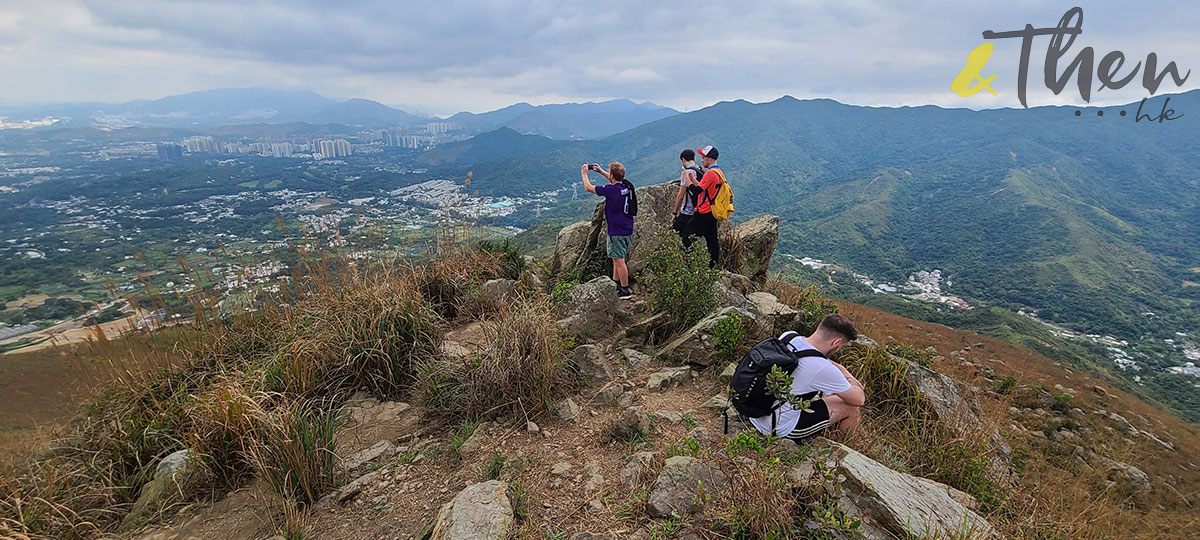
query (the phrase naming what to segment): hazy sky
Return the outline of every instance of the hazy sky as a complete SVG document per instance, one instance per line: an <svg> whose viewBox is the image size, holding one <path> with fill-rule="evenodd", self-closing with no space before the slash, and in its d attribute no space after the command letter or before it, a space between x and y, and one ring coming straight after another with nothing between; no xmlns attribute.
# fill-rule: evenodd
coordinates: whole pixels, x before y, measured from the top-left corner
<svg viewBox="0 0 1200 540"><path fill-rule="evenodd" d="M1126 70L1156 51L1161 66L1173 59L1184 71L1200 67L1200 11L1194 1L1002 2L871 1L713 2L582 2L344 1L0 0L0 102L127 101L213 88L262 86L313 90L333 98L363 97L423 113L490 110L519 101L543 103L626 97L691 110L723 100L767 101L783 95L833 98L843 102L872 105L1016 106L1016 67L1021 43L1013 39L999 41L984 74L1001 73L993 86L1000 94L960 98L949 91L949 83L964 66L967 53L982 42L981 31L1053 26L1074 3L1084 7L1083 33L1069 53L1090 45L1097 49L1097 58L1114 49L1127 54ZM1030 82L1030 105L1080 102L1074 84L1057 97L1044 90L1041 73L1048 38L1034 40ZM1139 78L1121 91L1107 90L1093 96L1093 104L1135 101L1146 95ZM1200 88L1200 74L1193 74L1183 89ZM1169 81L1159 91L1179 91Z"/></svg>

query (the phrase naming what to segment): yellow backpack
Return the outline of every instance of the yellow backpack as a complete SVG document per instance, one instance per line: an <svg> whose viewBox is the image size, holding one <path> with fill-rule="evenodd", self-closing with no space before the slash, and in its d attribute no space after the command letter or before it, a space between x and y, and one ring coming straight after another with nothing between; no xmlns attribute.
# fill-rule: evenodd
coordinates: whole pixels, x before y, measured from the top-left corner
<svg viewBox="0 0 1200 540"><path fill-rule="evenodd" d="M722 183L718 185L718 190L710 205L713 218L719 220L728 220L734 211L732 189L726 177L720 169L715 169L722 179Z"/></svg>

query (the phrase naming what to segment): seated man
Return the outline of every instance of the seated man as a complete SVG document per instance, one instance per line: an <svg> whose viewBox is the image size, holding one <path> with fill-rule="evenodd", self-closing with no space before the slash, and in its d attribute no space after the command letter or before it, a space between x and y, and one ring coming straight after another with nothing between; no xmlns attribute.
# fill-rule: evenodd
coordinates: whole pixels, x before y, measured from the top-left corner
<svg viewBox="0 0 1200 540"><path fill-rule="evenodd" d="M795 351L816 350L824 356L801 356L794 372L791 393L812 400L809 413L796 410L786 403L774 412L775 435L798 441L818 435L832 425L840 431L849 432L859 424L859 409L865 402L865 394L862 384L841 365L828 359L857 337L857 333L852 323L844 316L833 314L824 318L814 333L806 338L790 331L795 336L788 345ZM749 420L761 433L772 434L772 414Z"/></svg>

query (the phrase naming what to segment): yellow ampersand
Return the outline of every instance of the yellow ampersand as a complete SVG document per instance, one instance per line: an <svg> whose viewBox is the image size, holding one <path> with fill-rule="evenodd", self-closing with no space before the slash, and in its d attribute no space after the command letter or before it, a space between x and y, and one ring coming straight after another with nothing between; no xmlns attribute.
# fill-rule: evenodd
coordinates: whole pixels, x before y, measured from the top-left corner
<svg viewBox="0 0 1200 540"><path fill-rule="evenodd" d="M980 78L981 72L994 50L994 43L983 43L971 51L968 56L965 68L959 72L950 85L950 89L960 96L969 97L986 88L993 96L998 94L989 85L999 74L995 74L985 79ZM973 81L980 81L975 86L969 86Z"/></svg>

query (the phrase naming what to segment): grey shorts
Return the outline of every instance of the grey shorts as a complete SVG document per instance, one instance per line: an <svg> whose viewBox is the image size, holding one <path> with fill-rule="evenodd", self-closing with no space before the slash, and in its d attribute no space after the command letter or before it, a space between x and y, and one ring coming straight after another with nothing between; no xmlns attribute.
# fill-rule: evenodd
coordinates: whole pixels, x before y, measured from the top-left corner
<svg viewBox="0 0 1200 540"><path fill-rule="evenodd" d="M625 236L608 236L606 245L609 258L616 259L625 259L630 249L633 235L627 235Z"/></svg>

